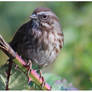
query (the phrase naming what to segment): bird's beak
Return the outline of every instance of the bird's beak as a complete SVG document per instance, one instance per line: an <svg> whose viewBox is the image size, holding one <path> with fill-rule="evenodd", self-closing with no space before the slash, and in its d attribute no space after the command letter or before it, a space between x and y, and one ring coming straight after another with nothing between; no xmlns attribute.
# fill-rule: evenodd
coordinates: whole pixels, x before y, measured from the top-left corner
<svg viewBox="0 0 92 92"><path fill-rule="evenodd" d="M33 14L29 17L32 19L37 19L37 16L34 14Z"/></svg>

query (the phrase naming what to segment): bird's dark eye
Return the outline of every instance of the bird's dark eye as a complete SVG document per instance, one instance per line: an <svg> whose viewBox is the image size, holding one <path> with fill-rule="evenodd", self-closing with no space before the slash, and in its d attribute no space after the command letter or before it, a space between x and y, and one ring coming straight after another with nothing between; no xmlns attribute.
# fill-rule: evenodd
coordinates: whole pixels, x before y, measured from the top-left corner
<svg viewBox="0 0 92 92"><path fill-rule="evenodd" d="M46 19L49 17L46 15L41 15L41 19L47 20Z"/></svg>
<svg viewBox="0 0 92 92"><path fill-rule="evenodd" d="M48 17L45 15L41 16L45 19Z"/></svg>

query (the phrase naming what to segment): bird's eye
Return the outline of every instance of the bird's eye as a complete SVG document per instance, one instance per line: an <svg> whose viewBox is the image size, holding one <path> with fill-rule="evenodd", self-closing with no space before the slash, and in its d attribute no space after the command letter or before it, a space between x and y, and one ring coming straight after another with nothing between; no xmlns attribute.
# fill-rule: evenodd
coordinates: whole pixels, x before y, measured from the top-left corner
<svg viewBox="0 0 92 92"><path fill-rule="evenodd" d="M46 15L41 15L41 19L47 20L46 19L49 17Z"/></svg>

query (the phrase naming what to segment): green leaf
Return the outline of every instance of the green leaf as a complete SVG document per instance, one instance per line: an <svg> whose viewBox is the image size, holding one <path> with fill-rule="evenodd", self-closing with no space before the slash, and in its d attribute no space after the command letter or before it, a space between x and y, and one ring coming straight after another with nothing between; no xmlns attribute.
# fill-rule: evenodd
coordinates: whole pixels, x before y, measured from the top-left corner
<svg viewBox="0 0 92 92"><path fill-rule="evenodd" d="M11 72L11 74L9 84L9 89L12 90L19 90L28 89L29 88L28 85L28 81L26 75L18 69L13 68ZM5 71L7 70L7 65L6 65L0 68L0 90L1 90L5 89L6 79L6 75ZM14 65L13 67L15 67Z"/></svg>
<svg viewBox="0 0 92 92"><path fill-rule="evenodd" d="M15 66L14 64L11 72L11 75L9 83L9 89L12 90L22 90L26 89L26 90L30 89L34 89L35 90L40 89L38 87L34 88L30 87L30 85L28 85L28 79L26 75L21 71L19 71L21 70L17 68L16 70ZM42 75L47 83L51 85L52 86L52 90L70 90L75 89L72 85L72 84L67 82L67 80L63 79L61 79L61 77L56 75L52 73L46 73L42 74ZM0 68L0 90L5 90L6 80L6 75L5 71L8 69L7 65L4 65L4 66Z"/></svg>
<svg viewBox="0 0 92 92"><path fill-rule="evenodd" d="M5 88L5 81L4 77L0 74L0 90L4 90Z"/></svg>

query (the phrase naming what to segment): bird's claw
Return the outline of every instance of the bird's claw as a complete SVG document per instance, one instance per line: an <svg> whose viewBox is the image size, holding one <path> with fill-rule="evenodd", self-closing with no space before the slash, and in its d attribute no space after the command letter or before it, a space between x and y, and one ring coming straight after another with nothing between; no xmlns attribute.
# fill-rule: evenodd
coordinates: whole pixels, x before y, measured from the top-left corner
<svg viewBox="0 0 92 92"><path fill-rule="evenodd" d="M28 71L27 74L29 78L29 73L31 72L32 68L32 63L30 59L29 62L27 63L28 69Z"/></svg>
<svg viewBox="0 0 92 92"><path fill-rule="evenodd" d="M42 79L41 87L43 88L45 84L45 81L43 76L42 75L41 70L40 72L40 76L38 77Z"/></svg>
<svg viewBox="0 0 92 92"><path fill-rule="evenodd" d="M42 82L41 87L43 88L45 85L45 81L43 76L40 78L42 78Z"/></svg>

